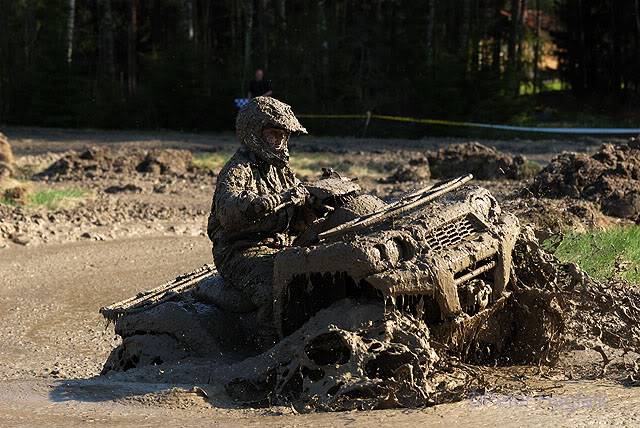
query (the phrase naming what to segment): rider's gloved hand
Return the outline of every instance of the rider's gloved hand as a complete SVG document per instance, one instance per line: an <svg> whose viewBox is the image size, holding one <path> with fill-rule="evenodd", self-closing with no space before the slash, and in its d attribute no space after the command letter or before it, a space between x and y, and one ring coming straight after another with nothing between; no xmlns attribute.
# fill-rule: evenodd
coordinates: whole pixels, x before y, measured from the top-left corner
<svg viewBox="0 0 640 428"><path fill-rule="evenodd" d="M289 199L294 205L301 206L305 205L309 200L311 196L307 189L302 184L298 184L297 186L289 190Z"/></svg>
<svg viewBox="0 0 640 428"><path fill-rule="evenodd" d="M281 198L277 195L266 195L260 197L255 200L253 204L254 210L257 216L260 217L267 215L272 212L281 202Z"/></svg>

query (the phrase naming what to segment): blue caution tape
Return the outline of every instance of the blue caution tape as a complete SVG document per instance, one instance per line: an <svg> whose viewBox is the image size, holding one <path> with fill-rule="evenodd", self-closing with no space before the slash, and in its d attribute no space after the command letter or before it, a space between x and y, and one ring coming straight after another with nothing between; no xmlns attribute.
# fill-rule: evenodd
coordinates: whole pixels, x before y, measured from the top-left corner
<svg viewBox="0 0 640 428"><path fill-rule="evenodd" d="M540 127L532 127L466 122L421 118L373 114L355 114L333 115L302 114L297 117L304 118L337 119L373 119L402 122L411 123L418 123L445 126L465 127L489 129L517 132L557 134L580 135L635 135L640 134L640 128L582 128Z"/></svg>

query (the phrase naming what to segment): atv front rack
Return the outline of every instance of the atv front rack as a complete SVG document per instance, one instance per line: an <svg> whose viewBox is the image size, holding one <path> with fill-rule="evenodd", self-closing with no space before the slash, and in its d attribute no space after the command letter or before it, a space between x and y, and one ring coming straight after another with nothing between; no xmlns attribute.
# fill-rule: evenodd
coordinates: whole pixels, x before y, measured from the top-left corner
<svg viewBox="0 0 640 428"><path fill-rule="evenodd" d="M101 308L99 312L109 321L114 321L124 315L130 313L141 311L157 305L161 303L172 299L178 294L194 288L205 278L217 274L217 269L211 264L207 264L189 273L183 274L168 282L156 288L138 293L136 296Z"/></svg>

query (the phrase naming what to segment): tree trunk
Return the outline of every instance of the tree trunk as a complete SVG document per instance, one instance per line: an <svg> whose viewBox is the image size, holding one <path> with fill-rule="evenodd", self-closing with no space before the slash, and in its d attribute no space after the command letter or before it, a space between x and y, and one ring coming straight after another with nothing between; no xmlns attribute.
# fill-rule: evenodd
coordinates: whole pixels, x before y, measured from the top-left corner
<svg viewBox="0 0 640 428"><path fill-rule="evenodd" d="M281 26L283 31L286 31L287 27L286 0L279 0L278 3L278 12L280 24Z"/></svg>
<svg viewBox="0 0 640 428"><path fill-rule="evenodd" d="M466 75L468 69L469 59L469 42L471 29L470 4L471 0L462 0L461 20L461 24L460 28L461 34L459 40L460 44L458 50L460 57L461 64L463 65L463 71Z"/></svg>
<svg viewBox="0 0 640 428"><path fill-rule="evenodd" d="M186 4L185 5L187 36L189 40L193 40L195 32L194 27L194 13L193 0L185 0Z"/></svg>
<svg viewBox="0 0 640 428"><path fill-rule="evenodd" d="M520 82L518 70L519 68L519 51L522 20L522 13L521 8L522 4L521 0L511 0L511 24L509 41L508 46L508 77L511 88L515 95L519 95L519 90Z"/></svg>
<svg viewBox="0 0 640 428"><path fill-rule="evenodd" d="M258 4L259 8L258 13L258 39L261 41L260 50L261 65L266 69L270 68L269 67L269 21L268 0L260 0Z"/></svg>
<svg viewBox="0 0 640 428"><path fill-rule="evenodd" d="M245 88L245 81L249 73L251 65L252 51L253 22L254 9L253 4L253 0L245 0L244 5L245 18L244 51L243 65L242 84L242 94L246 93Z"/></svg>
<svg viewBox="0 0 640 428"><path fill-rule="evenodd" d="M635 8L634 12L635 18L635 22L637 34L638 35L635 36L640 37L640 0L635 0Z"/></svg>
<svg viewBox="0 0 640 428"><path fill-rule="evenodd" d="M137 45L138 23L138 4L139 0L130 0L130 17L128 31L128 64L127 83L129 97L135 95L137 84Z"/></svg>
<svg viewBox="0 0 640 428"><path fill-rule="evenodd" d="M508 43L508 65L510 73L515 72L516 63L517 59L516 58L518 41L519 27L518 29L520 12L519 10L520 4L520 0L511 0L511 18L510 35Z"/></svg>
<svg viewBox="0 0 640 428"><path fill-rule="evenodd" d="M494 73L496 77L500 77L501 73L501 69L502 37L502 28L501 24L502 18L501 12L503 0L495 0L494 9L494 38L492 48L493 48L492 57L492 66Z"/></svg>
<svg viewBox="0 0 640 428"><path fill-rule="evenodd" d="M114 44L113 23L111 7L111 0L98 0L99 12L99 64L98 73L102 79L112 81L115 76L114 49Z"/></svg>
<svg viewBox="0 0 640 428"><path fill-rule="evenodd" d="M541 48L540 31L541 33L541 19L540 0L536 0L535 3L536 12L535 23L535 40L534 49L533 72L533 84L534 92L540 92L541 87L540 78L540 72L539 67Z"/></svg>
<svg viewBox="0 0 640 428"><path fill-rule="evenodd" d="M427 0L427 4L426 31L426 63L428 68L431 69L434 63L434 31L435 9L435 0Z"/></svg>
<svg viewBox="0 0 640 428"><path fill-rule="evenodd" d="M73 40L75 25L75 0L69 0L68 5L69 13L67 21L67 63L71 64L73 53Z"/></svg>

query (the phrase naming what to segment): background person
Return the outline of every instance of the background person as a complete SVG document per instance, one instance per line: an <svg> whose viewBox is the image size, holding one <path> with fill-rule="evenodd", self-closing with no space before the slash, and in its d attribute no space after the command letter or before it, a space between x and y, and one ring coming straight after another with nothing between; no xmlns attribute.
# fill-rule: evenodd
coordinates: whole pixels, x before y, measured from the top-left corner
<svg viewBox="0 0 640 428"><path fill-rule="evenodd" d="M250 81L249 87L248 98L253 98L261 96L272 96L273 92L271 86L271 82L264 78L264 71L258 68L255 72L254 80Z"/></svg>

